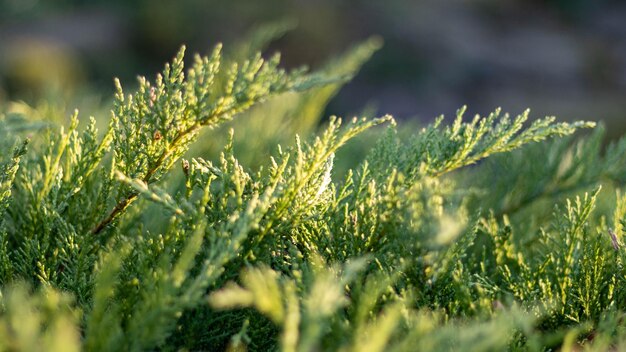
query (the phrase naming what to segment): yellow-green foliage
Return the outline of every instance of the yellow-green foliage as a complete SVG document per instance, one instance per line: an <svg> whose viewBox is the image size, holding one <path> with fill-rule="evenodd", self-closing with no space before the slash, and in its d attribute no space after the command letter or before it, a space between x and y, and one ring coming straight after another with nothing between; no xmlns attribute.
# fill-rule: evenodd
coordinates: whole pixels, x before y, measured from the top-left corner
<svg viewBox="0 0 626 352"><path fill-rule="evenodd" d="M0 118L0 350L21 350L175 350L392 351L609 350L626 348L626 253L621 236L626 222L626 198L618 190L626 180L626 138L603 150L601 128L583 137L573 135L578 129L595 127L592 122L556 123L553 117L528 122L528 111L512 119L499 111L467 120L462 108L449 126L441 119L420 130L405 134L391 117L342 119L334 117L322 123L322 113L329 100L380 46L378 38L365 41L314 73L281 70L277 55L268 60L254 53L289 27L288 23L264 29L251 43L223 56L219 45L208 57L197 56L185 71L183 49L153 82L141 77L136 91L127 95L118 82L110 120L92 119L84 124L75 112L64 127L60 117L38 118L22 105L6 108ZM366 130L370 149L362 160L342 160L341 148ZM358 165L345 173L343 165Z"/></svg>

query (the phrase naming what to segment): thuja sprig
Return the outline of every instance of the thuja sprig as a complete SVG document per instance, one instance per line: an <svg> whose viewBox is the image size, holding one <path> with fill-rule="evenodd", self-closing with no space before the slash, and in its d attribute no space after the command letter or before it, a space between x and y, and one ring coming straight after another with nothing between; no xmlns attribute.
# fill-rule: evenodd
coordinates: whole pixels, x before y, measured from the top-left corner
<svg viewBox="0 0 626 352"><path fill-rule="evenodd" d="M157 182L188 149L202 127L213 127L232 118L236 114L269 97L283 92L303 90L318 84L325 84L325 79L305 74L303 70L288 71L278 68L279 58L277 54L267 61L259 54L241 64L233 63L224 74L220 44L209 57L196 56L192 68L184 76L184 47L178 52L171 65L167 64L162 74L157 75L154 86L143 77L139 77L139 87L136 93L125 96L120 83L116 80L117 91L113 110L115 167L122 173L133 179L138 179L147 184ZM93 234L99 233L131 204L137 197L138 191L126 188L109 214L92 229Z"/></svg>

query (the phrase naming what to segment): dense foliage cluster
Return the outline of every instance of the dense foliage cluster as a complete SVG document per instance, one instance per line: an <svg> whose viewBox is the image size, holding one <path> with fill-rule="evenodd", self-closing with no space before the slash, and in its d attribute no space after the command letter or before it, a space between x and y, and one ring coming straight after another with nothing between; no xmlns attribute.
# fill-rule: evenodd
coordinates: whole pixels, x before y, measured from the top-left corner
<svg viewBox="0 0 626 352"><path fill-rule="evenodd" d="M390 117L319 120L329 99L381 45L376 38L359 45L311 75L306 70L284 71L276 56L268 60L254 53L281 30L270 27L249 45L224 56L218 46L209 57L196 56L190 69L185 72L183 49L153 82L141 77L136 92L126 95L118 82L110 123L99 134L95 118L83 124L76 113L65 124L17 104L4 109L0 127L0 350L165 350L401 351L490 350L604 350L626 348L626 253L621 240L626 221L626 198L618 190L626 181L626 138L603 150L601 127L582 137L570 137L577 129L594 127L594 123L556 123L552 117L528 122L528 111L514 118L499 112L465 121L463 108L448 126L439 118L434 124L407 134ZM361 148L372 147L361 161L342 153L342 147L351 140ZM321 124L317 137L308 137Z"/></svg>

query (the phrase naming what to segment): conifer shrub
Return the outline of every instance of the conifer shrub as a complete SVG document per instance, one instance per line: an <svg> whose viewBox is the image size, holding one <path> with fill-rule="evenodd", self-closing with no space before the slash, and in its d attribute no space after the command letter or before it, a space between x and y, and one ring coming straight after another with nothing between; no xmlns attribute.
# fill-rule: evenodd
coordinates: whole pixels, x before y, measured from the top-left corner
<svg viewBox="0 0 626 352"><path fill-rule="evenodd" d="M485 117L465 118L463 107L449 123L440 118L424 128L398 127L392 117L322 119L325 104L381 45L376 37L359 45L315 72L280 69L278 55L267 59L254 52L289 26L267 27L252 44L223 55L219 45L209 56L195 56L189 69L184 68L184 47L154 80L139 78L137 89L128 94L118 81L110 118L84 121L76 111L66 123L22 113L9 105L0 118L0 350L118 351L123 350L440 351L454 350L471 351L621 350L626 348L626 255L621 238L626 222L626 198L619 190L626 181L626 138L604 148L602 127L581 134L576 131L595 127L591 122L558 123L551 117L530 121L528 110L514 118L497 110ZM352 143L368 150L363 159L351 161L341 148ZM341 165L353 166L343 173Z"/></svg>

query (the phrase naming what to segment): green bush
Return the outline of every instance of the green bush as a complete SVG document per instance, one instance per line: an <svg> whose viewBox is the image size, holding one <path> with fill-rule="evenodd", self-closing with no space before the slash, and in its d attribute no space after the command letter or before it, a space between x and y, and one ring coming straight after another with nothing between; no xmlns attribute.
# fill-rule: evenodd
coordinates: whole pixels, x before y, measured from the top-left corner
<svg viewBox="0 0 626 352"><path fill-rule="evenodd" d="M413 134L397 127L392 117L321 120L326 103L380 46L378 38L366 41L314 73L280 70L278 56L266 60L254 52L282 31L274 27L253 45L223 56L219 46L207 57L195 56L191 68L184 71L184 48L153 82L140 77L137 91L126 95L118 81L109 125L99 134L95 118L82 125L76 112L67 126L59 126L59 117L35 119L46 115L19 104L6 107L0 123L0 350L196 350L371 351L604 350L626 348L626 272L622 233L626 220L626 198L617 191L626 180L626 138L603 150L601 128L581 137L565 137L594 123L555 123L553 117L528 122L528 111L514 118L499 112L465 121L463 108L449 126L441 119ZM361 161L339 150L354 138L360 148L370 148Z"/></svg>

